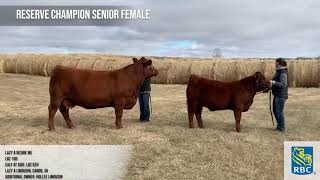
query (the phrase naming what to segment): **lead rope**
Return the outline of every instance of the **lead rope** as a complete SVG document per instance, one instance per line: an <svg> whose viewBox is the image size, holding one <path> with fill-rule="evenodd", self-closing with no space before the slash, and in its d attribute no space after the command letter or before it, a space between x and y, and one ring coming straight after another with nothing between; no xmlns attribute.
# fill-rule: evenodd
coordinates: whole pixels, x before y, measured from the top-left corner
<svg viewBox="0 0 320 180"><path fill-rule="evenodd" d="M274 128L274 123L272 109L271 98L272 100L272 93L270 90L269 95L269 105L270 113L272 121L273 126Z"/></svg>
<svg viewBox="0 0 320 180"><path fill-rule="evenodd" d="M151 91L149 95L150 109L150 118L152 114L152 106L151 95Z"/></svg>

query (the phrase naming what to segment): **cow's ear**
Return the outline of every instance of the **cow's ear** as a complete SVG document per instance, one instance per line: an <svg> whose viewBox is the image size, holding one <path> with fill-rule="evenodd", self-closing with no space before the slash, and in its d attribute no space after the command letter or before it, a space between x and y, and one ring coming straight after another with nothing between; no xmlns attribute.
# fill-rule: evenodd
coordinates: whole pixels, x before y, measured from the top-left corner
<svg viewBox="0 0 320 180"><path fill-rule="evenodd" d="M148 66L152 65L152 60L147 60L143 62L144 66Z"/></svg>
<svg viewBox="0 0 320 180"><path fill-rule="evenodd" d="M133 58L133 62L135 63L139 60L137 58Z"/></svg>
<svg viewBox="0 0 320 180"><path fill-rule="evenodd" d="M141 57L140 60L143 62L148 60L144 57Z"/></svg>

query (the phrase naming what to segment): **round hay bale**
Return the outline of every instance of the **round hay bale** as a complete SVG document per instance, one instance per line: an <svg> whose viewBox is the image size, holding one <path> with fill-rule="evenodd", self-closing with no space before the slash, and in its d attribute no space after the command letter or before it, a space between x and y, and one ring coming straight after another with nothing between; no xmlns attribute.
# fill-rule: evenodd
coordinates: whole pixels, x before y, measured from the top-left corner
<svg viewBox="0 0 320 180"><path fill-rule="evenodd" d="M213 70L215 78L214 76L215 81L216 80L225 81L230 81L239 80L237 76L237 73L235 73L237 66L236 62L234 61L222 60L218 60L220 61L216 61L215 65Z"/></svg>
<svg viewBox="0 0 320 180"><path fill-rule="evenodd" d="M125 67L130 64L132 64L132 62L126 61L122 61L106 60L98 60L94 62L93 70L108 71L120 69Z"/></svg>
<svg viewBox="0 0 320 180"><path fill-rule="evenodd" d="M263 73L263 62L259 60L248 60L246 61L237 61L236 64L236 71L237 77L239 80L249 76L252 76L254 73L259 72Z"/></svg>
<svg viewBox="0 0 320 180"><path fill-rule="evenodd" d="M133 62L132 61L118 60L116 61L105 61L105 64L108 64L108 68L110 68L107 70L117 70L125 67L131 64L133 64Z"/></svg>
<svg viewBox="0 0 320 180"><path fill-rule="evenodd" d="M4 60L1 56L0 63L0 73L3 73L4 72L3 69Z"/></svg>
<svg viewBox="0 0 320 180"><path fill-rule="evenodd" d="M316 60L317 62L317 69L319 75L320 72L320 60ZM318 78L318 87L320 87L320 78Z"/></svg>
<svg viewBox="0 0 320 180"><path fill-rule="evenodd" d="M191 74L193 74L210 79L214 79L215 78L214 73L214 69L216 62L214 61L203 61L199 60L197 61L193 61L191 65Z"/></svg>
<svg viewBox="0 0 320 180"><path fill-rule="evenodd" d="M297 87L319 87L319 77L318 62L315 60L296 60L298 61L294 61L294 69L292 73L294 74L294 79L296 88Z"/></svg>
<svg viewBox="0 0 320 180"><path fill-rule="evenodd" d="M275 65L274 61L268 60L266 60L262 62L262 69L263 69L262 71L265 76L267 80L271 80L273 77L276 71L275 70Z"/></svg>
<svg viewBox="0 0 320 180"><path fill-rule="evenodd" d="M64 57L58 56L51 56L49 59L48 56L43 57L45 58L45 65L44 70L45 76L51 76L51 73L54 67L58 65L62 65L64 61Z"/></svg>
<svg viewBox="0 0 320 180"><path fill-rule="evenodd" d="M42 56L35 56L31 58L31 63L30 74L35 75L40 75L44 76L46 75L45 72L46 59Z"/></svg>
<svg viewBox="0 0 320 180"><path fill-rule="evenodd" d="M151 82L157 84L167 84L168 76L168 72L171 66L172 62L163 60L154 60L153 62L153 66L157 69L159 74L156 76L151 78Z"/></svg>
<svg viewBox="0 0 320 180"><path fill-rule="evenodd" d="M105 71L109 70L108 67L109 66L105 67L105 65L108 65L108 64L109 63L102 60L96 60L93 67L93 70L101 71ZM111 63L113 62L108 62L110 63Z"/></svg>
<svg viewBox="0 0 320 180"><path fill-rule="evenodd" d="M183 60L175 60L177 61L173 61L167 72L167 84L185 84L188 82L190 74L191 74L191 62Z"/></svg>
<svg viewBox="0 0 320 180"><path fill-rule="evenodd" d="M32 69L34 57L35 58L37 57L33 55L19 55L17 56L16 67L16 73L21 74L32 74Z"/></svg>
<svg viewBox="0 0 320 180"><path fill-rule="evenodd" d="M88 59L80 59L76 67L79 69L83 69L92 70L94 66L96 60Z"/></svg>
<svg viewBox="0 0 320 180"><path fill-rule="evenodd" d="M110 70L109 65L109 63L114 63L111 61L106 61L100 60L96 60L93 67L93 70L104 71Z"/></svg>
<svg viewBox="0 0 320 180"><path fill-rule="evenodd" d="M295 79L296 79L294 72L295 65L294 61L287 61L288 75L288 86L291 87L296 87L296 83Z"/></svg>
<svg viewBox="0 0 320 180"><path fill-rule="evenodd" d="M16 66L17 58L15 57L6 57L4 60L3 67L3 71L6 73L16 73Z"/></svg>
<svg viewBox="0 0 320 180"><path fill-rule="evenodd" d="M76 58L69 58L67 55L63 60L62 65L65 66L73 68L77 68L78 62L79 64L80 59Z"/></svg>

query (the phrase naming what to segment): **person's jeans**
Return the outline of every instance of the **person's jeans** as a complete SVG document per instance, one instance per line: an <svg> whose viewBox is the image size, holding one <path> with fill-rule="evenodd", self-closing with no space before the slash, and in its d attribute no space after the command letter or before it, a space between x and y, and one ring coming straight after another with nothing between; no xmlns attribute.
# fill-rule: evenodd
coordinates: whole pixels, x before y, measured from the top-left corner
<svg viewBox="0 0 320 180"><path fill-rule="evenodd" d="M150 92L144 92L139 94L139 98L140 114L140 121L148 121L150 117L149 100L150 96Z"/></svg>
<svg viewBox="0 0 320 180"><path fill-rule="evenodd" d="M284 110L284 106L286 99L281 97L274 96L273 103L273 112L277 122L277 129L282 130L286 129L285 128L285 120L283 110Z"/></svg>

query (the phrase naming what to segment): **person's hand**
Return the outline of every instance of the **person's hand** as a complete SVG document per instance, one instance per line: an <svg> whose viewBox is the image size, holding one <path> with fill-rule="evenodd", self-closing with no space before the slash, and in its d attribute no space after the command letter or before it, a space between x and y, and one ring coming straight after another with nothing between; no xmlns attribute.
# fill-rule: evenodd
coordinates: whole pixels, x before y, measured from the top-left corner
<svg viewBox="0 0 320 180"><path fill-rule="evenodd" d="M275 81L274 80L270 80L270 87L269 85L270 89L274 83L275 85Z"/></svg>

